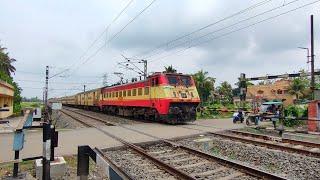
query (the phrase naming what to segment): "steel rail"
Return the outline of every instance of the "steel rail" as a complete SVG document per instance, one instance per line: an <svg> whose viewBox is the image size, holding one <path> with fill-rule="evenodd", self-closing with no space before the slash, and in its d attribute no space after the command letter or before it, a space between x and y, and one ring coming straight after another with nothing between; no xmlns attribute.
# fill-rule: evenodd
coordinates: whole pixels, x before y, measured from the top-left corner
<svg viewBox="0 0 320 180"><path fill-rule="evenodd" d="M247 143L254 144L267 147L273 149L282 150L290 152L295 153L306 155L310 155L314 157L320 158L320 153L302 149L296 148L278 144L275 144L271 142L261 141L250 139L245 138L232 135L225 134L216 132L207 132L210 134L221 137L230 139L237 140L241 142Z"/></svg>
<svg viewBox="0 0 320 180"><path fill-rule="evenodd" d="M285 138L275 137L270 136L266 135L258 134L247 132L245 132L237 130L231 130L229 131L236 134L240 134L245 136L249 136L266 140L275 140L279 142L286 143L288 143L298 145L302 145L307 147L311 147L320 148L320 144L318 143L317 143L306 141L297 140Z"/></svg>
<svg viewBox="0 0 320 180"><path fill-rule="evenodd" d="M142 148L138 146L133 144L126 141L121 138L117 137L110 133L96 126L92 125L89 126L95 128L106 135L120 142L126 146L130 148L139 154L155 163L159 168L176 177L179 179L190 180L195 180L195 178L178 169L177 169L170 165L154 157L146 152ZM78 120L79 118L72 117L72 114L70 117L74 118L74 119ZM81 115L83 113L80 113L76 112ZM89 117L90 119L90 116L86 116Z"/></svg>
<svg viewBox="0 0 320 180"><path fill-rule="evenodd" d="M127 179L130 180L134 180L134 178L127 173L120 167L115 163L108 157L103 153L103 151L97 148L94 148L93 151L96 152L97 155L104 159L113 170L125 180Z"/></svg>
<svg viewBox="0 0 320 180"><path fill-rule="evenodd" d="M159 140L171 145L171 146L180 148L184 150L188 151L193 154L198 155L204 158L212 161L216 161L226 166L237 169L238 170L251 175L257 177L265 179L286 179L286 178L261 170L233 161L220 157L202 152L198 150L179 144L171 141L170 140L161 138L138 130L118 125L120 127L139 133ZM72 111L74 112L87 117L95 119L100 119L98 120L103 121L102 119L89 115L81 113L82 112ZM146 152L141 148L133 144L130 143L127 145L133 145L144 153ZM107 134L109 136L113 136L113 138L118 139L118 138L111 134L103 130L103 133ZM125 141L121 143L127 143L129 142ZM120 141L121 142L122 138L119 138Z"/></svg>
<svg viewBox="0 0 320 180"><path fill-rule="evenodd" d="M205 159L217 161L226 166L233 168L251 175L257 177L264 179L276 179L283 180L287 178L285 178L268 172L255 168L230 160L220 157L210 154L188 147L181 145L178 146L178 147L187 151L205 158Z"/></svg>
<svg viewBox="0 0 320 180"><path fill-rule="evenodd" d="M63 110L61 110L59 111L71 118L79 122L87 127L94 127L92 125L84 121L79 118L75 117L68 113Z"/></svg>
<svg viewBox="0 0 320 180"><path fill-rule="evenodd" d="M310 147L320 148L320 144L306 141L294 140L292 139L282 138L282 142L284 143L288 143L292 144L301 145L305 146Z"/></svg>
<svg viewBox="0 0 320 180"><path fill-rule="evenodd" d="M116 124L102 119L92 116L82 113L78 112L74 110L72 110L68 108L67 109L67 110L81 115L91 118L95 120L103 123L109 126L115 126Z"/></svg>

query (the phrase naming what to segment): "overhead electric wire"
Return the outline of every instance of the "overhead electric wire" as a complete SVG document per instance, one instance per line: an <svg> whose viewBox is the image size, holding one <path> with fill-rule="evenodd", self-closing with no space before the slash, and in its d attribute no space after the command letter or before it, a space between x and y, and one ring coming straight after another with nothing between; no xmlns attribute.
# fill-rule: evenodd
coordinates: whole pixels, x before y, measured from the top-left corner
<svg viewBox="0 0 320 180"><path fill-rule="evenodd" d="M152 2L141 11L133 18L124 26L123 27L123 28L112 36L108 41L109 42L110 42L114 39L124 30L125 30L128 25L129 25L135 20L144 12L157 0L153 0Z"/></svg>
<svg viewBox="0 0 320 180"><path fill-rule="evenodd" d="M94 40L83 54L83 56L82 54L80 58L81 60L94 45L104 34L105 33L107 32L110 27L123 13L131 4L133 1L134 0L130 0L126 5L111 22L99 36Z"/></svg>
<svg viewBox="0 0 320 180"><path fill-rule="evenodd" d="M250 10L254 9L263 5L267 3L273 1L271 0L264 0L262 1L257 3L244 9L230 15L219 20L209 24L205 26L195 30L191 32L178 37L172 40L166 42L162 44L161 44L155 48L156 49L150 50L139 54L150 54L150 53L159 49L164 46L166 46L171 43L179 40L189 36L203 30L220 23L234 17L244 13ZM136 55L132 57L136 57L140 55Z"/></svg>
<svg viewBox="0 0 320 180"><path fill-rule="evenodd" d="M206 41L200 42L199 43L188 47L176 52L170 54L156 59L148 62L152 62L163 59L164 58L181 52L191 48L194 47L198 46L202 44L207 43L213 40L229 35L242 30L247 29L251 27L264 22L267 21L271 20L278 17L289 13L305 7L316 3L320 2L320 0L317 0L303 5L282 13L270 17L262 20L243 27L237 29L220 35L216 37L210 39Z"/></svg>
<svg viewBox="0 0 320 180"><path fill-rule="evenodd" d="M144 58L149 58L166 52L170 50L190 42L194 42L192 41L197 40L213 34L219 32L237 25L255 18L271 12L277 10L294 3L300 1L298 0L294 0L287 3L273 8L263 12L250 17L242 20L238 21L237 22L230 25L228 25L219 29L212 31L201 36L194 38L190 40L190 39L181 43L178 44L172 47L168 50L159 52L146 57ZM150 62L152 62L151 60Z"/></svg>
<svg viewBox="0 0 320 180"><path fill-rule="evenodd" d="M71 82L50 82L50 84L100 84L102 83L92 82L86 82L78 83L80 82L75 83ZM45 83L45 81L30 80L22 79L17 79L14 81L27 82L32 82L41 83Z"/></svg>
<svg viewBox="0 0 320 180"><path fill-rule="evenodd" d="M157 0L153 0L153 1L141 11L133 18L124 26L123 27L121 30L116 33L109 39L108 39L107 43L111 42L114 39L123 31L127 28L127 26L131 24L134 21L144 12ZM85 59L85 61L84 61L79 65L82 65L86 63L100 52L105 46L104 44L98 48L92 55ZM79 66L73 71L74 72L75 72Z"/></svg>

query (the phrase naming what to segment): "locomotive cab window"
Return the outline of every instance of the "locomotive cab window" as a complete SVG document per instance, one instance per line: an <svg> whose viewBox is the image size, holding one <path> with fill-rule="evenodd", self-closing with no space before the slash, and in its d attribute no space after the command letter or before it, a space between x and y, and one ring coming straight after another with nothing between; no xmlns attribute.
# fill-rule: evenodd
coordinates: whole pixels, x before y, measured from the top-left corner
<svg viewBox="0 0 320 180"><path fill-rule="evenodd" d="M181 76L180 78L182 82L183 85L188 87L189 86L193 85L192 84L191 77L187 76Z"/></svg>
<svg viewBox="0 0 320 180"><path fill-rule="evenodd" d="M151 83L152 86L157 86L159 83L158 77L154 78L152 78Z"/></svg>
<svg viewBox="0 0 320 180"><path fill-rule="evenodd" d="M167 76L168 81L170 85L176 86L178 84L178 80L177 76Z"/></svg>
<svg viewBox="0 0 320 180"><path fill-rule="evenodd" d="M142 88L138 88L138 96L141 96L142 94Z"/></svg>

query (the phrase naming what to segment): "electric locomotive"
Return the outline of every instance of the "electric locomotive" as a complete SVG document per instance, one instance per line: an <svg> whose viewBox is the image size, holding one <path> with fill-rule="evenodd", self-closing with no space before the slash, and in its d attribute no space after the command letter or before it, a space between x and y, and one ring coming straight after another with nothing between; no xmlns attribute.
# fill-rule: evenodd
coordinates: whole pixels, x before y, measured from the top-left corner
<svg viewBox="0 0 320 180"><path fill-rule="evenodd" d="M146 78L145 80L138 81L134 81L130 83L101 88L86 92L77 94L74 96L64 97L69 101L65 101L64 98L60 98L61 102L65 105L89 109L102 111L108 114L116 115L139 118L143 118L149 120L165 122L173 124L194 121L196 118L196 109L200 102L200 99L192 76L178 73L154 73Z"/></svg>

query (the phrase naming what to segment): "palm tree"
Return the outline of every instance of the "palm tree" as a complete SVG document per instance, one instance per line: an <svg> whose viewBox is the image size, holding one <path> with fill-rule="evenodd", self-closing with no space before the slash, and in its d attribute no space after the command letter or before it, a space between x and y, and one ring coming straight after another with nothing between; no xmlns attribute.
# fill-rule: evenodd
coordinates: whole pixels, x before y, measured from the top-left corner
<svg viewBox="0 0 320 180"><path fill-rule="evenodd" d="M9 53L7 52L3 52L7 49L5 47L1 47L1 44L0 47L0 70L4 72L9 76L16 71L15 67L11 64L17 60L14 59L9 57Z"/></svg>
<svg viewBox="0 0 320 180"><path fill-rule="evenodd" d="M167 66L164 67L165 69L164 73L176 73L177 72L176 68L175 70L171 64L170 66L166 67Z"/></svg>
<svg viewBox="0 0 320 180"><path fill-rule="evenodd" d="M194 80L201 99L203 103L204 102L207 101L211 93L214 89L215 78L211 77L208 76L208 72L201 70L196 73L192 75Z"/></svg>
<svg viewBox="0 0 320 180"><path fill-rule="evenodd" d="M232 103L233 99L233 93L232 86L226 81L225 81L220 84L220 85L217 89L218 94L222 97L223 97L223 104L227 104Z"/></svg>
<svg viewBox="0 0 320 180"><path fill-rule="evenodd" d="M307 82L306 82L299 78L295 78L291 83L288 89L288 91L291 95L295 95L296 96L296 100L298 100L299 99L299 95L302 94L302 96L307 87Z"/></svg>

